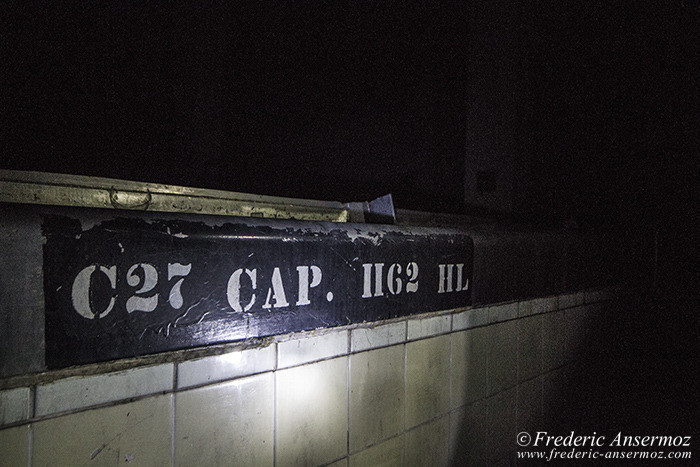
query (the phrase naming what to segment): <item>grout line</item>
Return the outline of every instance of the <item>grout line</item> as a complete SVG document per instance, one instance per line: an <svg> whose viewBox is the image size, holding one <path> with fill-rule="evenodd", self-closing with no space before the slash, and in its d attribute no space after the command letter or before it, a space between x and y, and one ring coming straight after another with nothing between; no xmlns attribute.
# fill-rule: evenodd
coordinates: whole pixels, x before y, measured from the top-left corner
<svg viewBox="0 0 700 467"><path fill-rule="evenodd" d="M28 467L31 467L32 463L33 449L34 438L33 433L33 425L31 424L29 425L28 442Z"/></svg>
<svg viewBox="0 0 700 467"><path fill-rule="evenodd" d="M347 457L353 456L357 454L365 451L379 445L405 435L404 431L400 431L385 438L382 438L359 449L350 453L342 458Z"/></svg>
<svg viewBox="0 0 700 467"><path fill-rule="evenodd" d="M272 445L273 453L273 466L277 466L277 461L276 457L277 451L277 395L278 355L277 343L272 345L275 347L272 376L273 380L273 391L272 412L273 422L272 426L273 434L273 441Z"/></svg>
<svg viewBox="0 0 700 467"><path fill-rule="evenodd" d="M485 397L483 398L488 398L490 395L491 373L491 369L490 367L491 363L490 361L489 342L492 337L487 335L487 339L484 354L485 363L486 371L486 380Z"/></svg>
<svg viewBox="0 0 700 467"><path fill-rule="evenodd" d="M36 398L37 390L37 386L35 385L30 387L30 405L29 418L32 419L36 417L37 397Z"/></svg>
<svg viewBox="0 0 700 467"><path fill-rule="evenodd" d="M410 433L410 432L429 424L433 423L442 419L446 417L450 418L449 417L453 410L448 410L447 412L443 412L438 415L431 418L411 427L410 429L406 430L406 433ZM378 444L380 443L375 443Z"/></svg>
<svg viewBox="0 0 700 467"><path fill-rule="evenodd" d="M402 434L404 435L403 448L403 460L405 461L407 456L406 449L406 439L407 413L407 355L407 343L403 343L404 351L404 383L403 412L403 427ZM406 334L407 332L407 324L406 326Z"/></svg>
<svg viewBox="0 0 700 467"><path fill-rule="evenodd" d="M448 377L449 382L449 407L451 410L453 403L453 395L452 391L453 385L453 377L454 379L453 372L453 334L449 334L449 379Z"/></svg>
<svg viewBox="0 0 700 467"><path fill-rule="evenodd" d="M172 389L173 393L178 387L179 369L179 365L177 362L173 363L173 374Z"/></svg>
<svg viewBox="0 0 700 467"><path fill-rule="evenodd" d="M175 415L176 398L177 396L174 392L171 396L171 467L175 465L176 444L175 429Z"/></svg>
<svg viewBox="0 0 700 467"><path fill-rule="evenodd" d="M402 456L405 463L407 456L406 434L407 418L407 366L408 334L408 318L405 322L404 337L404 341L403 345L404 351L404 360L403 364L404 374L404 382L403 387L404 391L403 404L403 429L402 431L403 437Z"/></svg>

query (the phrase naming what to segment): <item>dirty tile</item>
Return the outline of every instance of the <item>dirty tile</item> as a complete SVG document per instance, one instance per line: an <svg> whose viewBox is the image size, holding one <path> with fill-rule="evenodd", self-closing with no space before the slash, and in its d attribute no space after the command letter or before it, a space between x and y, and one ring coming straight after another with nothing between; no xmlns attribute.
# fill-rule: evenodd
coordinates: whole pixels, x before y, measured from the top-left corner
<svg viewBox="0 0 700 467"><path fill-rule="evenodd" d="M167 394L143 399L135 402L81 412L35 423L33 429L32 463L38 465L81 465L92 463L100 465L125 463L133 461L137 464L146 465L171 465L172 421L172 394Z"/></svg>
<svg viewBox="0 0 700 467"><path fill-rule="evenodd" d="M514 452L517 446L516 437L517 433L516 422L517 387L512 388L499 393L488 399L488 449L487 458L490 464L508 457Z"/></svg>
<svg viewBox="0 0 700 467"><path fill-rule="evenodd" d="M349 463L350 467L380 466L387 467L395 466L398 467L404 465L404 436L402 435L390 439L364 450L350 456Z"/></svg>
<svg viewBox="0 0 700 467"><path fill-rule="evenodd" d="M406 321L367 328L358 328L351 331L351 352L357 352L374 348L382 347L404 342L406 337Z"/></svg>
<svg viewBox="0 0 700 467"><path fill-rule="evenodd" d="M272 372L177 393L175 397L175 465L271 465L273 461L273 427L274 377Z"/></svg>
<svg viewBox="0 0 700 467"><path fill-rule="evenodd" d="M538 377L522 383L517 387L517 403L516 422L517 432L527 431L525 432L540 430L543 428L542 423L542 377Z"/></svg>
<svg viewBox="0 0 700 467"><path fill-rule="evenodd" d="M20 466L25 467L29 464L28 460L29 452L29 434L30 428L28 424L27 425L0 430L0 465L8 467Z"/></svg>
<svg viewBox="0 0 700 467"><path fill-rule="evenodd" d="M551 297L541 297L519 302L518 313L518 317L523 317L555 311L558 309L558 296L553 296Z"/></svg>
<svg viewBox="0 0 700 467"><path fill-rule="evenodd" d="M296 340L281 342L277 343L278 353L278 368L285 368L332 357L346 354L348 350L348 331L341 331L321 335L304 337Z"/></svg>
<svg viewBox="0 0 700 467"><path fill-rule="evenodd" d="M563 391L565 381L563 377L563 369L556 369L542 375L543 395L543 400L545 405L551 404L555 404L559 401L557 396L561 395Z"/></svg>
<svg viewBox="0 0 700 467"><path fill-rule="evenodd" d="M25 420L31 417L30 394L30 388L18 388L0 391L0 426Z"/></svg>
<svg viewBox="0 0 700 467"><path fill-rule="evenodd" d="M583 304L585 300L585 294L582 292L578 292L576 293L572 293L560 295L558 298L559 309L563 309L578 306Z"/></svg>
<svg viewBox="0 0 700 467"><path fill-rule="evenodd" d="M426 318L409 320L408 323L408 340L420 339L450 332L451 322L451 315L443 315Z"/></svg>
<svg viewBox="0 0 700 467"><path fill-rule="evenodd" d="M518 308L519 306L517 302L505 304L500 305L492 306L488 308L488 322L491 324L495 323L514 319L518 317Z"/></svg>
<svg viewBox="0 0 700 467"><path fill-rule="evenodd" d="M564 316L566 332L565 347L566 345L565 360L566 362L578 360L588 349L587 341L588 337L588 327L590 323L586 322L589 315L587 308L582 306L582 307L571 308L564 311Z"/></svg>
<svg viewBox="0 0 700 467"><path fill-rule="evenodd" d="M348 356L289 369L276 372L276 462L280 465L317 465L333 461L347 454L347 432L348 428L347 411L347 374Z"/></svg>
<svg viewBox="0 0 700 467"><path fill-rule="evenodd" d="M486 400L481 400L450 413L450 457L452 465L485 465L488 451L488 405Z"/></svg>
<svg viewBox="0 0 700 467"><path fill-rule="evenodd" d="M487 367L488 351L487 328L478 328L451 334L451 369L452 373L451 382L452 386L451 397L451 407L455 408L485 397L487 393Z"/></svg>
<svg viewBox="0 0 700 467"><path fill-rule="evenodd" d="M458 331L488 324L488 308L476 308L457 313L453 315L452 331Z"/></svg>
<svg viewBox="0 0 700 467"><path fill-rule="evenodd" d="M410 466L447 466L449 462L449 416L443 416L442 418L426 424L417 427L406 433L406 444L405 465Z"/></svg>
<svg viewBox="0 0 700 467"><path fill-rule="evenodd" d="M518 304L518 317L522 318L523 317L529 316L533 314L533 300L523 300L525 301L520 301Z"/></svg>
<svg viewBox="0 0 700 467"><path fill-rule="evenodd" d="M348 465L348 457L345 457L341 459L334 462L328 463L330 464L325 464L325 467L347 467Z"/></svg>
<svg viewBox="0 0 700 467"><path fill-rule="evenodd" d="M391 347L355 354L350 357L350 417L349 422L350 452L354 452L403 431L404 423L404 345L397 345Z"/></svg>
<svg viewBox="0 0 700 467"><path fill-rule="evenodd" d="M520 319L517 325L517 343L518 381L524 381L532 378L542 373L541 365L542 355L542 315L535 315L526 318Z"/></svg>
<svg viewBox="0 0 700 467"><path fill-rule="evenodd" d="M542 345L543 349L542 366L542 371L545 372L561 366L564 362L566 347L566 329L564 312L559 311L543 315L543 322Z"/></svg>
<svg viewBox="0 0 700 467"><path fill-rule="evenodd" d="M210 383L272 370L275 363L275 349L274 344L264 348L243 350L184 362L178 365L178 376L177 380L178 388L182 388Z"/></svg>
<svg viewBox="0 0 700 467"><path fill-rule="evenodd" d="M490 395L500 392L517 384L517 320L510 321L496 324L489 327L488 351L489 355L488 372L488 390Z"/></svg>
<svg viewBox="0 0 700 467"><path fill-rule="evenodd" d="M36 395L36 415L41 416L79 408L161 392L172 390L173 386L173 363L139 368L117 372L83 377L75 377L59 380L55 382L37 386Z"/></svg>
<svg viewBox="0 0 700 467"><path fill-rule="evenodd" d="M417 341L406 344L406 428L412 427L448 411L450 403L450 336L445 335Z"/></svg>
<svg viewBox="0 0 700 467"><path fill-rule="evenodd" d="M559 368L542 375L542 388L543 410L543 415L547 421L554 418L561 419L561 413L551 413L554 410L560 412L562 407L565 407L571 403L567 398L571 394L571 390L565 368Z"/></svg>

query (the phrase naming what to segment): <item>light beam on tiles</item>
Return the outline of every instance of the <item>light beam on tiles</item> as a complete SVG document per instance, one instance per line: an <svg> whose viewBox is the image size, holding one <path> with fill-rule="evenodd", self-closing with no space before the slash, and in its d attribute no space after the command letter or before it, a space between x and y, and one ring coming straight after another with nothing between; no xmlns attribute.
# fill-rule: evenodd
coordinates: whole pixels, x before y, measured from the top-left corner
<svg viewBox="0 0 700 467"><path fill-rule="evenodd" d="M245 360L242 351L234 351L221 355L217 360L216 371L229 369L234 368L239 369L245 362Z"/></svg>
<svg viewBox="0 0 700 467"><path fill-rule="evenodd" d="M242 351L234 351L222 355L215 359L215 364L208 379L221 380L219 379L225 379L229 375L235 374L243 368L246 364L246 357Z"/></svg>
<svg viewBox="0 0 700 467"><path fill-rule="evenodd" d="M319 367L315 365L307 365L292 370L286 375L284 387L279 388L287 393L288 400L297 406L303 407L307 407L311 404L317 405L321 410L327 403L325 378L320 374Z"/></svg>

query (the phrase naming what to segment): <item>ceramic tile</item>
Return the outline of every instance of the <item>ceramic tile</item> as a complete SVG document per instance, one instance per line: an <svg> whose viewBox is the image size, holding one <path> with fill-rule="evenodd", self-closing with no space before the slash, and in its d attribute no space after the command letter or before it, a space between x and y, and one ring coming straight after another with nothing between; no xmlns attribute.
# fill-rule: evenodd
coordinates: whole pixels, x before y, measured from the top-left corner
<svg viewBox="0 0 700 467"><path fill-rule="evenodd" d="M560 295L558 298L559 308L562 309L578 306L583 304L585 299L585 294L582 292L572 293Z"/></svg>
<svg viewBox="0 0 700 467"><path fill-rule="evenodd" d="M444 413L449 409L450 401L450 336L445 335L413 342L406 344L406 427L412 427Z"/></svg>
<svg viewBox="0 0 700 467"><path fill-rule="evenodd" d="M230 352L222 355L213 356L184 362L178 365L178 376L177 383L179 388L200 385L272 370L275 363L275 349L274 344L264 348Z"/></svg>
<svg viewBox="0 0 700 467"><path fill-rule="evenodd" d="M519 302L518 316L523 317L555 311L558 309L558 296L552 296L550 297L541 297Z"/></svg>
<svg viewBox="0 0 700 467"><path fill-rule="evenodd" d="M350 417L349 422L350 452L354 452L403 431L404 423L404 345L397 345L391 347L355 354L350 357Z"/></svg>
<svg viewBox="0 0 700 467"><path fill-rule="evenodd" d="M277 344L278 350L278 368L285 368L311 362L346 354L348 350L348 337L347 330L314 336L310 336L295 340L280 342Z"/></svg>
<svg viewBox="0 0 700 467"><path fill-rule="evenodd" d="M564 316L566 332L565 346L566 346L565 361L574 361L580 359L583 353L588 350L587 340L589 336L588 329L589 323L586 321L589 315L587 307L578 307L568 309L564 311Z"/></svg>
<svg viewBox="0 0 700 467"><path fill-rule="evenodd" d="M481 400L450 413L450 456L452 465L485 465L488 451L488 405L486 400Z"/></svg>
<svg viewBox="0 0 700 467"><path fill-rule="evenodd" d="M542 429L542 377L538 377L522 383L517 388L517 403L516 422L517 432L519 433L523 431L530 432Z"/></svg>
<svg viewBox="0 0 700 467"><path fill-rule="evenodd" d="M443 315L420 319L413 319L408 321L408 339L411 340L420 339L450 332L451 322L451 315Z"/></svg>
<svg viewBox="0 0 700 467"><path fill-rule="evenodd" d="M367 328L358 328L351 331L351 351L356 352L375 348L382 347L404 342L406 337L406 321Z"/></svg>
<svg viewBox="0 0 700 467"><path fill-rule="evenodd" d="M499 393L488 399L488 450L487 457L490 464L510 456L517 446L516 439L517 432L516 423L517 386Z"/></svg>
<svg viewBox="0 0 700 467"><path fill-rule="evenodd" d="M36 415L41 416L130 398L150 394L172 390L173 386L173 363L139 368L117 372L83 377L73 377L42 385L37 386L36 397Z"/></svg>
<svg viewBox="0 0 700 467"><path fill-rule="evenodd" d="M488 308L476 308L457 313L453 315L452 331L458 331L468 329L488 324Z"/></svg>
<svg viewBox="0 0 700 467"><path fill-rule="evenodd" d="M522 381L530 379L542 373L541 365L542 357L542 315L536 315L521 319L517 323L517 340L518 348L517 352L518 370L518 381Z"/></svg>
<svg viewBox="0 0 700 467"><path fill-rule="evenodd" d="M417 427L406 433L405 465L410 466L447 466L449 462L449 416L443 416L442 418Z"/></svg>
<svg viewBox="0 0 700 467"><path fill-rule="evenodd" d="M487 369L488 349L487 328L478 328L459 332L451 334L451 369L452 373L451 382L452 387L451 396L451 407L455 408L485 397L487 393Z"/></svg>
<svg viewBox="0 0 700 467"><path fill-rule="evenodd" d="M177 393L175 397L175 465L271 465L273 461L273 429L274 377L272 372Z"/></svg>
<svg viewBox="0 0 700 467"><path fill-rule="evenodd" d="M559 368L542 375L542 383L543 411L546 411L548 407L559 407L566 404L565 396L568 391L567 386L568 385L565 371L563 368Z"/></svg>
<svg viewBox="0 0 700 467"><path fill-rule="evenodd" d="M545 372L560 366L564 363L566 347L566 325L564 312L559 311L543 315L543 323L542 344L543 350L542 367L542 371Z"/></svg>
<svg viewBox="0 0 700 467"><path fill-rule="evenodd" d="M348 405L347 374L348 356L284 370L279 370L276 374L276 461L278 465L318 465L330 462L347 454L347 434L348 430L347 409Z"/></svg>
<svg viewBox="0 0 700 467"><path fill-rule="evenodd" d="M517 328L518 322L514 320L489 326L488 351L489 356L488 369L488 388L489 394L494 394L516 385L517 381Z"/></svg>
<svg viewBox="0 0 700 467"><path fill-rule="evenodd" d="M29 424L21 426L0 430L0 465L6 467L13 467L17 466L25 467L29 464L28 460L29 454Z"/></svg>
<svg viewBox="0 0 700 467"><path fill-rule="evenodd" d="M518 314L518 308L519 306L517 302L493 306L488 308L488 322L491 324L504 321L511 320L517 318Z"/></svg>
<svg viewBox="0 0 700 467"><path fill-rule="evenodd" d="M341 459L331 463L325 465L325 467L347 467L349 462L347 457L345 457Z"/></svg>
<svg viewBox="0 0 700 467"><path fill-rule="evenodd" d="M30 388L18 388L0 391L0 426L25 420L31 417L30 392Z"/></svg>
<svg viewBox="0 0 700 467"><path fill-rule="evenodd" d="M32 463L38 465L54 465L117 464L134 461L136 465L171 465L172 427L172 394L147 398L134 402L67 415L39 422L33 424L33 434Z"/></svg>
<svg viewBox="0 0 700 467"><path fill-rule="evenodd" d="M394 466L398 467L404 465L404 436L402 435L390 439L350 456L349 461L350 467L380 466L385 467L389 467Z"/></svg>
<svg viewBox="0 0 700 467"><path fill-rule="evenodd" d="M533 309L533 300L523 300L518 303L518 317L523 318L534 314Z"/></svg>

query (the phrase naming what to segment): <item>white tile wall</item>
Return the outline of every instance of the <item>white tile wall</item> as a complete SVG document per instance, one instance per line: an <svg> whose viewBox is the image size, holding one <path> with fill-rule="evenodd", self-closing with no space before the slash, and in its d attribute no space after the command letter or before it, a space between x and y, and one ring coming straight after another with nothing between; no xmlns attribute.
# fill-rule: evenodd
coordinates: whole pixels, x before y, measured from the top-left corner
<svg viewBox="0 0 700 467"><path fill-rule="evenodd" d="M518 317L518 303L514 301L514 303L492 306L488 308L488 320L489 324L510 320Z"/></svg>
<svg viewBox="0 0 700 467"><path fill-rule="evenodd" d="M554 311L558 309L558 297L554 296L550 297L537 298L530 301L532 309L531 314L537 314L550 312Z"/></svg>
<svg viewBox="0 0 700 467"><path fill-rule="evenodd" d="M439 316L419 319L413 319L408 321L408 340L419 339L450 332L451 322L451 315L443 315Z"/></svg>
<svg viewBox="0 0 700 467"><path fill-rule="evenodd" d="M253 374L273 370L275 363L275 346L271 345L264 348L230 352L230 353L183 362L178 365L178 377L177 382L178 388L189 387Z"/></svg>
<svg viewBox="0 0 700 467"><path fill-rule="evenodd" d="M608 300L609 294L606 290L602 289L596 289L594 290L590 290L585 292L585 296L581 303L594 303L602 301ZM580 295L584 295L583 291Z"/></svg>
<svg viewBox="0 0 700 467"><path fill-rule="evenodd" d="M372 328L358 328L351 331L351 351L356 352L401 343L405 341L406 333L406 321L377 326Z"/></svg>
<svg viewBox="0 0 700 467"><path fill-rule="evenodd" d="M575 307L583 304L585 300L585 294L582 292L578 293L574 293L562 295L558 296L559 304L559 308L561 309Z"/></svg>
<svg viewBox="0 0 700 467"><path fill-rule="evenodd" d="M21 426L0 430L0 465L9 467L20 466L24 467L29 465L29 445L30 429L29 425L23 425Z"/></svg>
<svg viewBox="0 0 700 467"><path fill-rule="evenodd" d="M30 389L26 387L0 391L0 426L20 421L25 420L31 417L31 412Z"/></svg>
<svg viewBox="0 0 700 467"><path fill-rule="evenodd" d="M173 390L173 363L160 365L133 369L112 373L83 377L73 377L37 386L36 397L36 415L41 416L139 396Z"/></svg>
<svg viewBox="0 0 700 467"><path fill-rule="evenodd" d="M194 465L273 465L273 433L274 377L272 373L266 373L200 388L179 392L175 396L175 465Z"/></svg>
<svg viewBox="0 0 700 467"><path fill-rule="evenodd" d="M321 335L306 337L294 340L277 343L278 353L278 368L284 368L320 360L340 355L346 354L348 350L348 331L340 331Z"/></svg>
<svg viewBox="0 0 700 467"><path fill-rule="evenodd" d="M212 414L236 425L235 434L244 434L234 413L250 409L244 401L257 394L261 401L270 401L263 417L268 436L273 422L272 405L276 406L277 445L273 446L269 435L264 441L265 460L275 448L278 462L328 463L343 456L342 465L372 459L393 463L415 460L421 444L437 432L444 448L450 408L460 407L465 414L474 406L488 406L488 431L494 439L508 439L516 424L513 400L534 408L533 414L517 411L518 427L542 411L537 406L548 394L543 391L545 371L563 363L558 360L564 344L578 334L578 321L562 322L562 318L580 310L570 304L594 301L587 309L602 307L609 291L593 291L461 311L456 313L321 334L310 333L260 349L250 349L178 363L177 388L203 387L164 396L147 397L134 402L31 421L34 432L34 458L38 463L51 457L54 451L75 438L70 430L100 428L88 451L77 453L83 456L93 454L112 437L111 422L114 413L128 432L133 426L131 408L158 406L159 420L114 445L126 445L144 459L170 464L169 446L174 449L176 460L187 453L176 448L188 439L184 424L177 432L177 420L182 420L188 396L194 416L216 400L223 406ZM30 419L173 390L174 363L91 376L73 377L36 386L36 413L32 415L32 395L29 387L0 391L0 426ZM406 356L406 391L384 391L386 398L396 398L407 419L395 428L367 429L367 423L353 423L360 411L351 402L377 396L371 383L347 386L353 381L376 380L385 390L390 372L401 390L402 373L395 375L382 366L396 361L401 371ZM512 362L523 364L510 347L524 340L520 327L537 319L542 320L542 344L529 350L515 346L518 353L540 354L546 365L516 372L515 382L506 368ZM488 373L479 369L481 352L502 357L489 371L489 384L476 376ZM0 430L0 440L18 436L29 441L29 425ZM448 424L453 447L460 440L465 428L457 418ZM238 392L245 382L255 379L267 380L264 391ZM156 440L162 449L148 458L149 452L138 450L143 442ZM126 460L118 448L99 451L104 459ZM475 444L491 445L492 461L504 460L506 452L497 452L492 440ZM478 388L463 387L458 383L478 380ZM576 317L588 323L594 315L587 313ZM7 453L0 448L0 466L5 464ZM540 313L548 314L516 321L511 319ZM485 399L487 385L493 386L492 397ZM172 426L180 436L169 440ZM555 313L560 302L568 311ZM213 395L225 388L227 397ZM345 358L348 351L361 353ZM446 461L430 455L430 461ZM504 328L518 329L498 334ZM224 459L228 452L224 449L219 451ZM194 448L191 459L198 459ZM405 431L416 424L419 429ZM259 373L249 378L233 379ZM404 346L406 339L415 341Z"/></svg>
<svg viewBox="0 0 700 467"><path fill-rule="evenodd" d="M488 324L488 308L475 308L454 314L452 318L452 331L458 331L463 330Z"/></svg>

